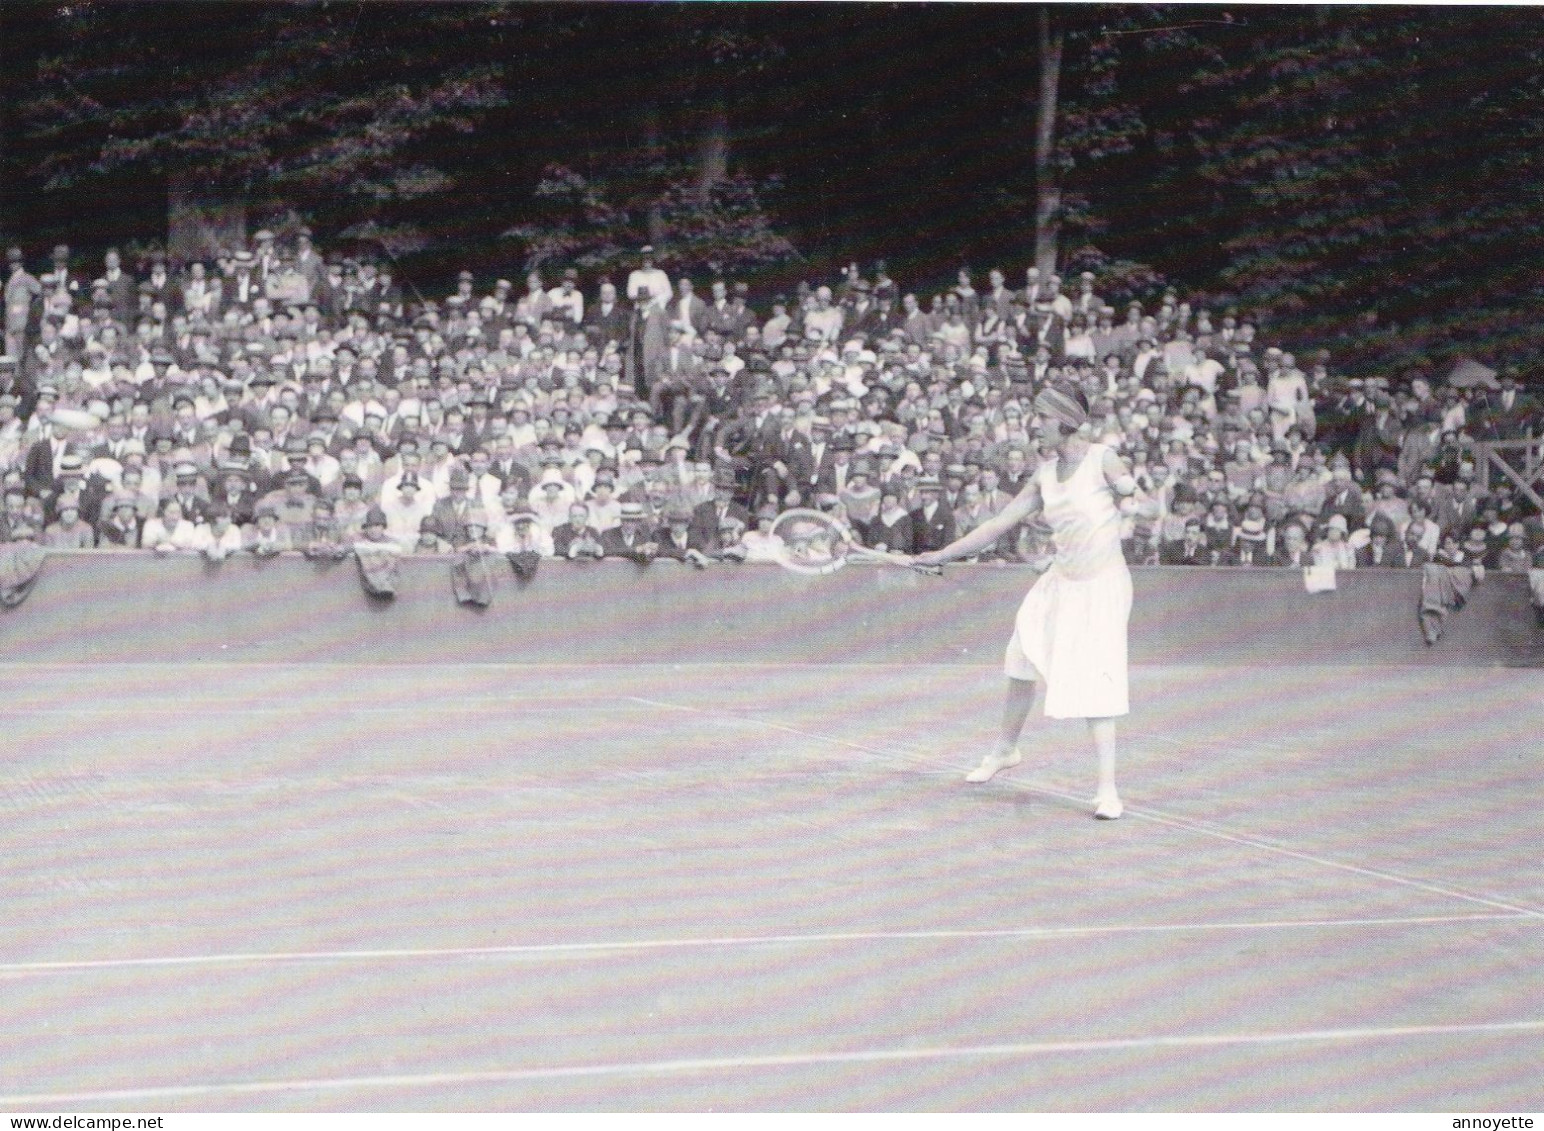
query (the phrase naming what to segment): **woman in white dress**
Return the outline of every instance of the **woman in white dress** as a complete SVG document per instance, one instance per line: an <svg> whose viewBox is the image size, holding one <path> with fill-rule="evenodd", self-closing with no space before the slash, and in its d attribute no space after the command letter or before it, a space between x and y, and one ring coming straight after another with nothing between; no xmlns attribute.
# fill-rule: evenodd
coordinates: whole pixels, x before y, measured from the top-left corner
<svg viewBox="0 0 1544 1131"><path fill-rule="evenodd" d="M1098 757L1098 784L1093 814L1100 819L1118 819L1123 810L1115 785L1116 719L1128 713L1127 630L1133 588L1120 543L1121 501L1137 493L1137 484L1117 452L1082 435L1089 408L1082 392L1071 386L1046 387L1035 398L1037 429L1044 449L1052 452L1021 491L997 515L943 549L916 557L918 564L939 565L976 554L1032 516L1039 515L1052 529L1056 553L1051 565L1030 590L1020 607L1005 657L1007 689L998 743L966 780L980 783L1021 762L1016 744L1035 700L1037 677L1046 683L1045 714L1051 718L1086 718Z"/></svg>

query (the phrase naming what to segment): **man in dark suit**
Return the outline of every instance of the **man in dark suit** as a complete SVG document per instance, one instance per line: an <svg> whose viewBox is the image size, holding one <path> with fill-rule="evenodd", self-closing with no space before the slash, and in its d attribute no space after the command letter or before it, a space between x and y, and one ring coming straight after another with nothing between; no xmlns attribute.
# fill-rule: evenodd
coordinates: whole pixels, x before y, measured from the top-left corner
<svg viewBox="0 0 1544 1131"><path fill-rule="evenodd" d="M745 283L736 281L732 284L729 303L729 311L725 321L728 328L727 339L738 342L744 340L748 329L759 324L756 315L748 306L748 287Z"/></svg>
<svg viewBox="0 0 1544 1131"><path fill-rule="evenodd" d="M24 478L28 494L47 501L57 493L59 468L68 446L65 434L51 427L28 448L24 462ZM53 408L56 395L51 387L44 387L40 391L35 414L46 420Z"/></svg>
<svg viewBox="0 0 1544 1131"><path fill-rule="evenodd" d="M620 525L604 532L599 540L605 556L622 558L644 564L651 562L657 553L658 547L645 528L646 511L642 504L633 501L622 504Z"/></svg>
<svg viewBox="0 0 1544 1131"><path fill-rule="evenodd" d="M711 284L712 300L704 313L704 320L701 332L712 330L725 339L734 336L736 325L736 315L729 300L727 284L720 278Z"/></svg>
<svg viewBox="0 0 1544 1131"><path fill-rule="evenodd" d="M800 437L794 426L794 417L792 408L782 407L768 414L759 428L756 439L759 474L757 505L766 497L779 504L789 485L791 472L788 462L794 444Z"/></svg>
<svg viewBox="0 0 1544 1131"><path fill-rule="evenodd" d="M163 503L169 498L177 501L180 505L184 516L195 523L207 521L210 509L210 502L205 491L200 489L200 477L197 465L191 462L177 463L174 469L174 484L169 496L163 486Z"/></svg>
<svg viewBox="0 0 1544 1131"><path fill-rule="evenodd" d="M448 480L449 491L445 497L436 501L429 516L430 529L442 540L457 549L466 544L465 524L469 513L481 500L474 500L469 496L470 476L465 468L457 464L450 472Z"/></svg>
<svg viewBox="0 0 1544 1131"><path fill-rule="evenodd" d="M693 529L693 511L686 507L677 505L667 508L664 517L664 523L654 533L653 540L658 547L657 556L688 563L700 567L707 565L707 554L717 552L718 535L715 531L714 546L710 547Z"/></svg>
<svg viewBox="0 0 1544 1131"><path fill-rule="evenodd" d="M133 326L138 303L136 282L122 266L121 257L117 248L109 248L104 255L104 278L114 320L125 326Z"/></svg>
<svg viewBox="0 0 1544 1131"><path fill-rule="evenodd" d="M1312 565L1312 555L1305 528L1298 521L1291 521L1282 525L1279 530L1280 538L1269 564L1277 567L1292 568L1305 568Z"/></svg>
<svg viewBox="0 0 1544 1131"><path fill-rule="evenodd" d="M1326 491L1321 513L1326 518L1333 514L1341 514L1347 519L1348 527L1353 530L1361 528L1366 522L1366 505L1364 493L1351 477L1349 464L1343 456L1337 455L1332 463L1332 482Z"/></svg>
<svg viewBox="0 0 1544 1131"><path fill-rule="evenodd" d="M489 467L489 473L497 479L501 486L501 492L513 484L518 487L521 499L526 497L532 485L531 469L515 455L515 444L512 436L507 433L493 440L492 462Z"/></svg>
<svg viewBox="0 0 1544 1131"><path fill-rule="evenodd" d="M572 560L601 557L603 553L603 535L590 525L588 505L576 501L569 508L568 521L555 527L552 532L554 555Z"/></svg>
<svg viewBox="0 0 1544 1131"><path fill-rule="evenodd" d="M1050 350L1051 359L1059 363L1064 356L1065 344L1065 329L1060 318L1055 312L1051 300L1047 298L1043 298L1036 303L1030 326L1033 335L1031 344L1037 347L1043 346Z"/></svg>
<svg viewBox="0 0 1544 1131"><path fill-rule="evenodd" d="M798 491L802 505L808 506L818 493L822 493L821 482L830 478L834 454L831 438L831 425L826 417L811 418L808 435L796 432L791 441L787 460L789 486Z"/></svg>
<svg viewBox="0 0 1544 1131"><path fill-rule="evenodd" d="M1373 515L1370 525L1370 539L1368 544L1355 551L1357 569L1380 568L1406 569L1411 567L1411 558L1406 546L1396 537L1393 523L1383 515Z"/></svg>
<svg viewBox="0 0 1544 1131"><path fill-rule="evenodd" d="M684 276L677 281L676 294L668 301L668 320L671 325L679 327L690 339L700 335L707 328L707 305L695 292L691 279Z"/></svg>
<svg viewBox="0 0 1544 1131"><path fill-rule="evenodd" d="M689 404L689 390L698 368L697 358L686 341L683 328L673 324L668 331L668 344L663 354L657 378L649 394L649 403L653 418L667 423L672 433L678 433L684 425Z"/></svg>
<svg viewBox="0 0 1544 1131"><path fill-rule="evenodd" d="M955 525L952 511L944 502L942 484L931 475L918 480L917 487L921 500L920 505L912 512L913 550L916 554L942 549L955 540Z"/></svg>
<svg viewBox="0 0 1544 1131"><path fill-rule="evenodd" d="M630 312L622 308L617 301L616 287L608 281L601 284L599 301L587 311L584 326L587 336L599 348L610 342L620 344L626 341L629 327Z"/></svg>
<svg viewBox="0 0 1544 1131"><path fill-rule="evenodd" d="M860 335L871 341L876 337L878 325L877 319L878 307L872 296L871 285L861 278L852 283L851 301L844 323L843 335L850 338Z"/></svg>
<svg viewBox="0 0 1544 1131"><path fill-rule="evenodd" d="M233 309L249 315L255 301L265 294L262 282L255 272L254 255L243 248L234 255L235 270L232 277L223 283L220 295L220 312L221 316Z"/></svg>
<svg viewBox="0 0 1544 1131"><path fill-rule="evenodd" d="M1394 409L1391 397L1379 388L1372 393L1372 411L1361 418L1352 452L1354 470L1364 480L1380 469L1387 468L1397 471L1399 454L1403 444L1405 428Z"/></svg>
<svg viewBox="0 0 1544 1131"><path fill-rule="evenodd" d="M714 498L697 505L691 516L690 531L697 544L710 553L716 553L720 548L720 532L726 518L738 521L744 529L751 526L748 510L734 499L737 485L734 471L729 468L722 468L714 473Z"/></svg>
<svg viewBox="0 0 1544 1131"><path fill-rule="evenodd" d="M142 293L148 293L153 302L161 302L170 317L181 313L182 290L173 281L168 271L165 252L158 249L151 252L150 259L151 266L149 275L140 286Z"/></svg>
<svg viewBox="0 0 1544 1131"><path fill-rule="evenodd" d="M1167 543L1161 545L1159 561L1161 565L1203 566L1211 564L1212 559L1208 543L1204 535L1200 518L1192 516L1186 523L1183 537L1180 541Z"/></svg>
<svg viewBox="0 0 1544 1131"><path fill-rule="evenodd" d="M1510 440L1522 438L1530 429L1536 428L1540 408L1535 400L1520 388L1515 372L1506 371L1499 378L1500 389L1487 394L1478 415L1477 430L1479 437L1488 440Z"/></svg>

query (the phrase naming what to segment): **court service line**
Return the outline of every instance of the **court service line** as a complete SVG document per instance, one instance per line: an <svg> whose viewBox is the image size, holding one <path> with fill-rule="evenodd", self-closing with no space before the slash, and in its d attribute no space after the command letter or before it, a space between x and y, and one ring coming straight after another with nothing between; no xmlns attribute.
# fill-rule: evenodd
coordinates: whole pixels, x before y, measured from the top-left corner
<svg viewBox="0 0 1544 1131"><path fill-rule="evenodd" d="M781 934L758 936L703 936L678 938L438 948L396 948L314 951L225 953L0 963L0 977L103 970L205 966L432 960L510 957L560 957L596 953L608 955L627 952L827 945L863 942L966 941L1006 939L1050 939L1128 934L1161 934L1290 930L1341 930L1538 921L1527 914L1493 913L1484 914L1324 919L1235 921L1164 924L1117 924L984 929L932 929Z"/></svg>
<svg viewBox="0 0 1544 1131"><path fill-rule="evenodd" d="M1146 806L1135 808L1128 806L1125 815L1325 867L1362 876L1527 917L1544 919L1544 910L1528 907L1379 869L1368 868L1289 848L1256 838L1170 815ZM913 767L934 770L949 768L936 761L906 750L883 750L817 732L719 710L703 708L632 696L638 701L681 711L740 721L750 726L772 729L846 747ZM1010 788L1079 803L1086 799L1043 786L1004 778L1004 784Z"/></svg>
<svg viewBox="0 0 1544 1131"><path fill-rule="evenodd" d="M1544 1020L1522 1020L1467 1024L1441 1024L1250 1033L1232 1033L1052 1041L699 1058L493 1070L278 1080L240 1081L67 1092L0 1095L0 1105L48 1109L77 1104L188 1099L218 1095L247 1096L295 1092L460 1087L622 1076L657 1076L722 1073L849 1064L872 1064L1029 1057L1158 1049L1191 1049L1282 1044L1347 1043L1433 1037L1544 1033Z"/></svg>

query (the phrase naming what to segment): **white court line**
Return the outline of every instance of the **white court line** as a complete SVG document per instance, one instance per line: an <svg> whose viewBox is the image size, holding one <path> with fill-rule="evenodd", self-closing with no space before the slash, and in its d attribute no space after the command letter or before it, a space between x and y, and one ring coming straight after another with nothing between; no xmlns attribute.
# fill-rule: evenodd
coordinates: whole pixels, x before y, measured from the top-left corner
<svg viewBox="0 0 1544 1131"><path fill-rule="evenodd" d="M497 957L563 957L582 954L782 946L810 946L864 942L960 941L1007 939L1048 939L1105 935L1343 929L1539 921L1529 914L1498 914L1252 921L1164 924L1131 924L983 929L845 932L685 938L447 948L423 948L241 953L0 963L0 977L98 970L200 966L281 964L315 962L428 960Z"/></svg>
<svg viewBox="0 0 1544 1131"><path fill-rule="evenodd" d="M1326 1029L1255 1033L1233 1033L1053 1041L681 1059L516 1069L173 1085L71 1092L0 1095L0 1105L52 1110L66 1105L198 1098L216 1095L246 1096L294 1092L459 1087L621 1076L656 1076L722 1073L849 1064L870 1064L1027 1057L1161 1049L1195 1049L1282 1044L1367 1042L1429 1037L1544 1033L1544 1020L1521 1020L1500 1022Z"/></svg>
<svg viewBox="0 0 1544 1131"><path fill-rule="evenodd" d="M382 672L397 670L451 670L472 669L538 671L574 671L595 670L620 671L672 669L677 670L728 668L745 670L766 669L842 670L846 669L955 670L966 672L983 668L995 670L992 664L893 662L868 661L844 662L702 660L698 661L547 661L533 663L521 660L499 661L386 661L213 659L190 661L0 661L0 672L11 670L62 670L96 669L104 674L122 669L206 669L221 668L292 669L343 668ZM1163 668L1208 668L1213 665L1156 665ZM1408 665L1384 665L1405 670ZM276 643L269 641L241 646ZM1378 665L1355 665L1359 667L1374 667Z"/></svg>
<svg viewBox="0 0 1544 1131"><path fill-rule="evenodd" d="M136 698L117 706L94 706L72 707L6 705L0 708L0 717L57 716L98 716L119 717L127 715L155 714L180 723L191 717L275 714L325 714L339 716L366 714L492 713L514 715L585 712L597 713L638 712L640 707L609 697L590 700L544 700L538 705L519 702L526 697L511 697L508 701L483 699L458 701L432 700L412 705L386 706L357 705L336 701L320 703L314 699L292 704L203 704L183 698L175 699Z"/></svg>
<svg viewBox="0 0 1544 1131"><path fill-rule="evenodd" d="M1544 921L1544 910L1528 907L1379 869L1372 869L1289 848L1269 841L1230 831L1186 818L1179 818L1145 805L1138 810L1127 808L1126 813L1148 821L1310 863L1396 884L1429 893L1457 899ZM1030 783L1006 782L1010 787L1076 802L1082 799L1066 793Z"/></svg>
<svg viewBox="0 0 1544 1131"><path fill-rule="evenodd" d="M1519 915L1544 919L1544 910L1523 906L1378 869L1368 868L1285 847L1263 840L1180 818L1144 806L1138 809L1126 806L1126 815L1326 867ZM934 760L904 750L882 750L821 733L723 711L636 697L629 697L656 706L721 718L734 719L751 726L772 729L842 746L916 767L933 770L949 768ZM1011 788L1082 804L1086 799L1043 786L1003 778L1003 784Z"/></svg>

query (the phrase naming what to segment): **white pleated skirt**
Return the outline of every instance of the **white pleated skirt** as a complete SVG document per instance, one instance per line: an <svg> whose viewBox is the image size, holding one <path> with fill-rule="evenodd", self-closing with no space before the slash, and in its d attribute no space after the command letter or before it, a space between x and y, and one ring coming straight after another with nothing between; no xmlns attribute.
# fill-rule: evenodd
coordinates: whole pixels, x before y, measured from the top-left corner
<svg viewBox="0 0 1544 1131"><path fill-rule="evenodd" d="M1054 562L1029 591L1016 614L1014 633L1005 652L1005 673L1020 680L1039 679L1045 684L1044 713L1057 719L1121 717L1129 712L1128 667L1128 625L1132 602L1132 581L1124 561L1085 578L1068 578Z"/></svg>

